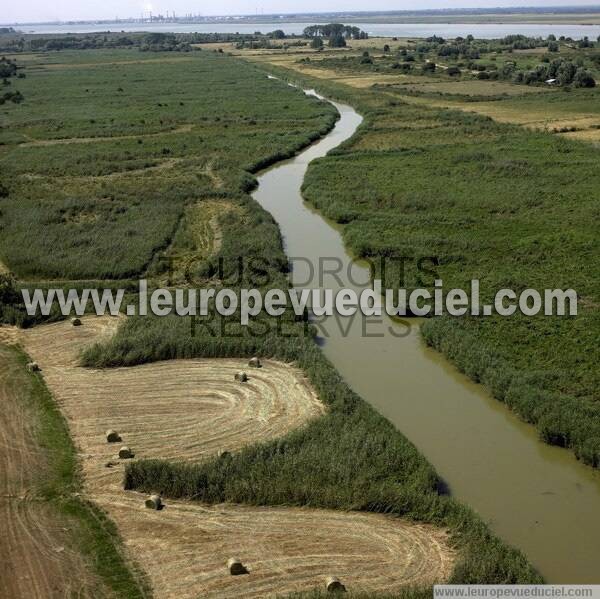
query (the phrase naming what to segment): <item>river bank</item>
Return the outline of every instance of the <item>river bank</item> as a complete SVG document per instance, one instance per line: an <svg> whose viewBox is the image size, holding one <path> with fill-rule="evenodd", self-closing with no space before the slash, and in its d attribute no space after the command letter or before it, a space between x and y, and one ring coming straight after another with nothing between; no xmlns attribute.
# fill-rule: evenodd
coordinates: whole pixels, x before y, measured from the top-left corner
<svg viewBox="0 0 600 599"><path fill-rule="evenodd" d="M342 327L332 318L321 322L323 351L353 389L398 427L430 460L447 483L453 495L474 507L501 537L524 551L550 582L597 582L596 564L600 549L600 529L596 529L595 515L600 504L600 476L563 450L542 444L533 430L487 393L481 385L476 385L459 373L438 354L425 346L418 333L418 323L409 326L386 319L368 323L368 336L365 336L365 323L358 319ZM300 191L308 163L325 154L352 136L363 119L347 104L333 102L342 117L333 132L295 158L278 165L261 175L254 198L273 215L281 229L288 256L301 256L316 265L323 256L340 262L343 266L335 276L325 274L322 281L314 279L319 269L294 271L294 277L307 287L350 288L360 291L369 281L369 272L363 265L355 263L344 247L339 226L325 219L303 201Z"/></svg>

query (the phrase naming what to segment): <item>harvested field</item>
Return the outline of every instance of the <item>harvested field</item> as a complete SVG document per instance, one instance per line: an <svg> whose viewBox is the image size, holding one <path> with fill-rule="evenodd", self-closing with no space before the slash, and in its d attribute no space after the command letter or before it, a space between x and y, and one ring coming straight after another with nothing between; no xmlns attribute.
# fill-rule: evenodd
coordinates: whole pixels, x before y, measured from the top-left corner
<svg viewBox="0 0 600 599"><path fill-rule="evenodd" d="M211 506L167 499L162 511L144 509L145 495L122 490L122 462L115 457L121 444L106 444L105 430L116 429L137 458L193 460L225 450L235 451L250 443L280 436L324 412L322 406L300 371L289 365L265 359L262 368L248 371L246 359L180 360L102 371L78 368L77 355L84 346L114 334L118 318L84 318L82 328L62 322L23 332L22 341L33 359L39 362L48 385L66 415L82 460L86 494L105 510L116 523L132 558L145 570L157 597L262 597L322 586L327 575L339 576L350 590L393 591L407 584L426 584L447 579L455 559L442 530L381 515L302 509L244 507L227 505ZM249 575L232 577L226 571L226 561L236 555L248 566ZM233 375L241 369L249 373L248 383L236 383Z"/></svg>
<svg viewBox="0 0 600 599"><path fill-rule="evenodd" d="M43 482L50 458L36 445L34 431L36 420L29 404L27 376L13 351L0 344L0 399L2 406L0 413L0 539L0 597L15 599L46 599L50 597L97 597L104 596L97 579L73 545L73 539L69 537L70 523L51 505L36 498L36 485ZM0 343L3 339L4 329L0 329Z"/></svg>
<svg viewBox="0 0 600 599"><path fill-rule="evenodd" d="M22 384L21 380L25 377L24 370L11 351L4 346L0 346L0 396L3 408L0 412L0 459L2 463L0 483L0 493L3 498L10 497L23 498L29 493L37 474L42 471L45 463L42 452L37 450L33 444L33 424L26 408L26 399L20 388ZM0 342L4 339L0 335ZM6 329L2 328L0 334Z"/></svg>
<svg viewBox="0 0 600 599"><path fill-rule="evenodd" d="M18 341L19 331L16 327L3 325L0 325L0 344L11 345L15 345Z"/></svg>
<svg viewBox="0 0 600 599"><path fill-rule="evenodd" d="M429 525L419 525L377 514L361 514L309 509L249 507L226 505L206 506L178 501L166 501L162 511L146 510L142 507L145 496L129 492L111 500L110 514L117 521L126 543L142 564L150 565L149 573L156 597L251 598L266 597L314 588L324 589L326 576L338 576L350 591L376 592L380 591L395 592L405 585L428 584L447 579L454 564L454 555L448 548L446 533ZM250 574L242 576L229 576L225 564L231 556L240 558Z"/></svg>
<svg viewBox="0 0 600 599"><path fill-rule="evenodd" d="M250 443L278 437L323 413L322 405L299 371L284 363L265 361L264 368L255 371L243 385L234 380L235 373L246 368L247 360L225 359L174 360L135 367L103 370L84 369L77 366L78 353L83 347L112 335L118 326L119 318L84 318L82 327L74 327L69 323L59 323L24 331L23 342L29 354L39 363L46 381L68 418L72 434L81 453L88 492L120 491L123 464L115 459L119 448L106 443L104 434L107 429L115 429L138 458L195 459L216 454L221 450L236 451ZM114 467L105 467L111 461L118 462Z"/></svg>
<svg viewBox="0 0 600 599"><path fill-rule="evenodd" d="M2 496L0 500L0 511L2 543L0 547L0 597L14 599L37 599L81 597L97 598L103 596L109 597L109 593L98 593L99 582L76 550L68 546L73 541L68 538L69 522L58 518L53 508L47 504L33 500L27 497L12 497Z"/></svg>

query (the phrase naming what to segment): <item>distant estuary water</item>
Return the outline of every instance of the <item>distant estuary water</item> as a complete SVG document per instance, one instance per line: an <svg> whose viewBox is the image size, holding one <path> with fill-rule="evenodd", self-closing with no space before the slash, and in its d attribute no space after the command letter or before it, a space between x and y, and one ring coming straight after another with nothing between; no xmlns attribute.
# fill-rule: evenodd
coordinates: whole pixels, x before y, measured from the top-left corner
<svg viewBox="0 0 600 599"><path fill-rule="evenodd" d="M446 38L464 37L471 34L477 38L491 39L504 37L513 34L520 34L532 37L546 37L551 34L579 39L587 36L591 39L596 39L600 34L600 25L544 24L441 24L422 23L404 24L351 23L373 36L421 38L437 35ZM69 33L85 33L101 31L124 32L149 31L183 33L197 32L202 33L244 33L249 34L259 31L265 33L279 28L289 35L300 34L309 23L293 23L276 21L271 23L225 23L211 24L207 23L193 24L163 23L136 23L124 22L93 24L71 24L67 23L18 25L14 27L26 33L46 34Z"/></svg>
<svg viewBox="0 0 600 599"><path fill-rule="evenodd" d="M334 316L322 323L327 333L321 339L324 352L352 388L371 404L413 442L435 467L453 495L475 509L497 534L510 544L521 549L550 583L600 583L600 473L578 462L569 451L541 443L533 427L522 422L500 402L493 399L485 390L462 375L439 354L425 346L419 335L419 321L412 319L410 329L385 317L365 324L363 317L339 326ZM295 262L292 282L299 288L351 288L358 292L369 285L369 270L364 266L352 261L343 244L339 226L329 221L303 201L300 190L309 162L326 154L354 134L362 119L350 106L333 102L342 117L330 133L295 157L266 170L258 177L259 185L253 196L278 221L288 256L305 258L315 266L322 256L340 260L344 267L336 276L324 275L321 281L300 262Z"/></svg>

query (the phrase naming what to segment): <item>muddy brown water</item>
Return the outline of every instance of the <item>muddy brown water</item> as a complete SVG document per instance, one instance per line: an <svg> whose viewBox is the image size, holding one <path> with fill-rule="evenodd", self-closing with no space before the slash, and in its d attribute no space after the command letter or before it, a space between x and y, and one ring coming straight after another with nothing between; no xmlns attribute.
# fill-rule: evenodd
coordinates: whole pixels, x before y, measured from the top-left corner
<svg viewBox="0 0 600 599"><path fill-rule="evenodd" d="M482 386L475 384L461 374L438 353L426 347L419 334L419 322L412 319L410 329L386 317L370 320L329 317L322 322L323 350L351 387L388 419L419 448L446 482L452 494L475 509L504 540L523 551L550 583L600 583L600 473L580 463L568 451L540 443L534 428L522 422L501 403L493 399ZM254 197L279 223L288 256L302 258L316 266L324 256L344 265L337 275L324 275L319 281L319 270L294 260L293 283L298 287L348 288L360 291L369 285L369 272L365 265L354 262L344 247L339 227L322 216L303 201L300 190L309 163L339 145L356 131L362 119L350 106L333 102L342 117L329 134L294 158L278 164L260 175Z"/></svg>

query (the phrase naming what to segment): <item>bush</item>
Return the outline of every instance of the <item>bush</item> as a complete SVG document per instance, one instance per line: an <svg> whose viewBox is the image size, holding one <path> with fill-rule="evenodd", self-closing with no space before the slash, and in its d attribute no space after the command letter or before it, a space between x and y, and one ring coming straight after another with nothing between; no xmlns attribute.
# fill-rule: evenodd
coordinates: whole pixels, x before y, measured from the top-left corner
<svg viewBox="0 0 600 599"><path fill-rule="evenodd" d="M0 60L0 78L5 79L16 76L17 72L17 65L16 61L10 60L5 57L1 57Z"/></svg>
<svg viewBox="0 0 600 599"><path fill-rule="evenodd" d="M25 99L19 90L14 92L8 92L1 96L0 97L0 105L5 104L8 100L16 104L21 104Z"/></svg>
<svg viewBox="0 0 600 599"><path fill-rule="evenodd" d="M565 60L559 62L558 67L556 70L556 77L560 86L562 86L571 84L577 71L577 68L572 62Z"/></svg>
<svg viewBox="0 0 600 599"><path fill-rule="evenodd" d="M595 87L596 83L590 72L580 67L576 72L573 79L573 86L579 88L591 88Z"/></svg>

